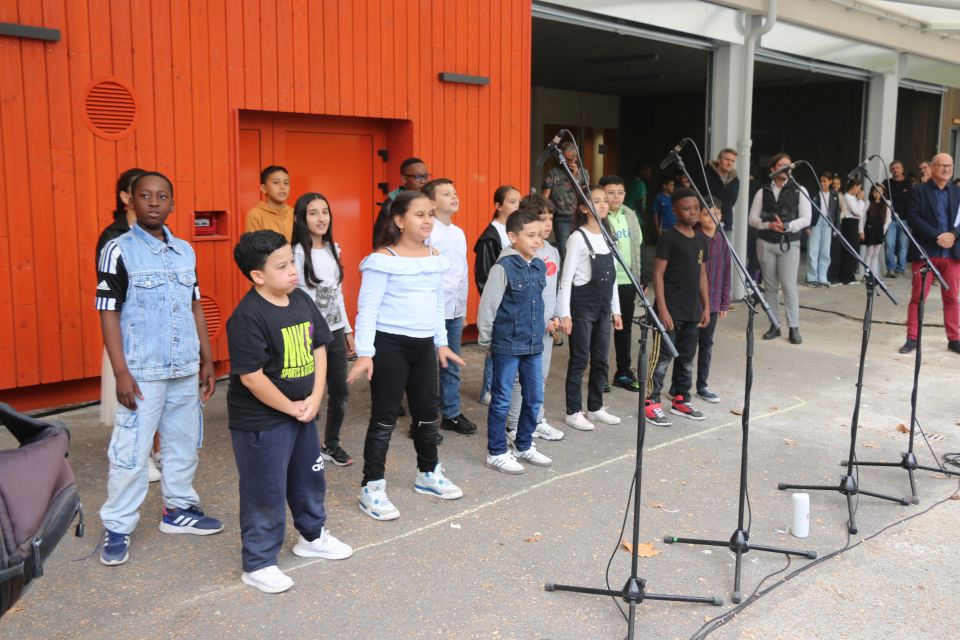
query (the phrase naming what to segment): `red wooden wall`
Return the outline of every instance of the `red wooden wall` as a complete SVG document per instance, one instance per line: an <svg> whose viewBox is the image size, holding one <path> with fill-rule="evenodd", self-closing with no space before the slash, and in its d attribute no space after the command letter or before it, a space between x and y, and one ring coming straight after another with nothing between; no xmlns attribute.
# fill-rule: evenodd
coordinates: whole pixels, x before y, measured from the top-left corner
<svg viewBox="0 0 960 640"><path fill-rule="evenodd" d="M162 171L174 179L176 210L169 223L178 236L192 238L192 211L224 210L231 213L230 238L235 238L239 225L233 222L254 203L237 201L239 110L403 120L412 122L412 152L426 160L433 175L454 178L464 204L459 219L471 245L488 221L494 188L504 182L522 188L529 183L531 1L515 0L0 0L0 21L59 29L62 40L49 42L0 36L0 399L23 409L97 398L102 344L94 302L94 246L100 230L110 221L116 176L131 165ZM133 89L138 119L131 133L114 141L94 134L84 121L83 95L91 83L113 77ZM201 284L224 307L224 319L241 294L228 251L197 246ZM441 83L440 71L490 77L489 86ZM401 150L394 150L384 170L393 187L397 183ZM224 359L225 341L221 334L214 349Z"/></svg>

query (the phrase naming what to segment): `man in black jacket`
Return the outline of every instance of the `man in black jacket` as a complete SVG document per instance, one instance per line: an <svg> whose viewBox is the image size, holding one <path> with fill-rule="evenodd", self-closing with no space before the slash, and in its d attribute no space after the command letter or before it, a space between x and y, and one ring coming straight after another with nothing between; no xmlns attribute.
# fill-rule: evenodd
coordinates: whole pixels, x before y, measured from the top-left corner
<svg viewBox="0 0 960 640"><path fill-rule="evenodd" d="M718 155L717 160L711 160L705 165L703 173L694 171L692 177L698 189L707 197L707 186L712 195L720 200L724 230L729 232L732 228L735 204L738 196L739 186L739 179L734 168L738 155L734 149L724 148ZM704 183L704 174L707 178Z"/></svg>
<svg viewBox="0 0 960 640"><path fill-rule="evenodd" d="M831 262L831 250L832 230L820 212L829 217L834 226L839 226L839 213L840 209L839 196L832 188L833 174L829 172L825 172L820 175L820 192L815 196L811 214L811 225L805 231L808 238L807 251L807 262L806 285L816 287L829 287L828 272Z"/></svg>

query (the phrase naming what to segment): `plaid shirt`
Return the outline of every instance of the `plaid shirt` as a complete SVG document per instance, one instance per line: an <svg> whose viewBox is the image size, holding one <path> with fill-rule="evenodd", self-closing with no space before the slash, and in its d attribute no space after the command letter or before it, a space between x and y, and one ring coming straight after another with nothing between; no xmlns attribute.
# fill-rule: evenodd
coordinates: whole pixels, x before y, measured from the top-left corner
<svg viewBox="0 0 960 640"><path fill-rule="evenodd" d="M714 313L729 310L731 287L731 258L727 244L721 236L723 231L718 229L712 238L705 235L708 243L707 277L708 281L710 312Z"/></svg>

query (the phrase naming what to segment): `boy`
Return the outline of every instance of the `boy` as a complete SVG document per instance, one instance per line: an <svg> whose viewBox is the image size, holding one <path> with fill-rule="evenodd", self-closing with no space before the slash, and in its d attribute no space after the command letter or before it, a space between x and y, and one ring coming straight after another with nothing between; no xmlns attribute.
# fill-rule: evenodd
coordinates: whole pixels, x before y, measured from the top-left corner
<svg viewBox="0 0 960 640"><path fill-rule="evenodd" d="M326 345L333 337L317 306L297 285L297 274L290 245L277 231L264 230L242 235L233 253L237 266L254 285L236 306L227 323L231 376L227 399L228 421L239 477L239 499L243 565L242 582L267 593L279 593L293 587L293 581L277 567L277 555L284 541L285 516L284 499L289 504L300 539L292 551L297 556L342 559L352 555L352 549L328 533L324 505L326 483L315 419L323 394L326 369Z"/></svg>
<svg viewBox="0 0 960 640"><path fill-rule="evenodd" d="M553 460L537 451L532 439L543 398L542 355L545 329L542 292L546 284L544 262L535 255L541 244L541 224L536 210L517 210L506 219L507 231L512 247L505 248L490 272L482 294L478 314L479 345L490 350L493 361L493 379L488 417L488 453L485 466L509 474L524 473L524 467L517 459L539 466L549 466ZM513 381L519 372L522 400L513 455L508 451L505 425Z"/></svg>
<svg viewBox="0 0 960 640"><path fill-rule="evenodd" d="M173 186L161 173L145 172L134 179L131 186L136 222L129 231L104 245L98 264L97 304L107 353L116 376L117 412L108 452L110 465L106 500L99 513L105 529L100 559L104 565L119 565L128 561L130 536L139 521L138 509L148 490L147 462L156 432L160 432L164 471L161 484L164 505L160 527L161 532L206 535L221 532L223 523L198 509L199 498L193 486L202 431L201 404L214 395L215 379L212 354L196 276L196 257L189 243L173 236L164 223L173 210Z"/></svg>
<svg viewBox="0 0 960 640"><path fill-rule="evenodd" d="M731 259L728 246L709 211L701 206L699 230L707 240L707 264L706 268L709 294L710 321L708 325L699 330L697 364L697 396L712 404L720 401L720 396L711 390L708 385L708 379L712 353L713 338L718 318L725 318L729 309L731 286ZM720 200L714 196L712 210L717 222L722 222L723 216Z"/></svg>
<svg viewBox="0 0 960 640"><path fill-rule="evenodd" d="M623 179L618 176L603 176L598 184L603 187L609 203L609 212L607 218L614 234L618 249L634 275L639 279L642 269L642 234L638 220L634 212L623 204L626 193ZM620 263L616 262L616 282L623 324L621 329L614 329L614 343L616 358L616 368L612 385L634 392L639 392L639 382L631 368L632 326L633 316L636 300L636 291L629 277Z"/></svg>
<svg viewBox="0 0 960 640"><path fill-rule="evenodd" d="M468 270L466 254L467 246L464 232L452 222L452 216L459 211L459 199L453 182L446 178L439 178L424 184L422 191L432 202L435 209L435 220L430 237L430 244L450 260L451 266L443 273L443 286L445 305L445 322L448 345L458 356L461 350L461 341L468 294ZM460 401L461 381L459 364L451 361L445 367L440 367L439 382L441 413L442 418L440 428L466 435L475 433L478 427L462 414Z"/></svg>
<svg viewBox="0 0 960 640"><path fill-rule="evenodd" d="M657 196L654 203L654 214L657 233L658 238L668 229L674 225L676 220L672 207L672 197L675 187L674 178L665 175L660 179L661 191Z"/></svg>
<svg viewBox="0 0 960 640"><path fill-rule="evenodd" d="M248 212L246 217L245 232L251 232L266 229L276 231L285 237L288 242L292 239L294 209L285 203L290 193L290 181L289 174L283 166L271 165L262 170L260 177L261 182L260 189L266 200L260 202Z"/></svg>
<svg viewBox="0 0 960 640"><path fill-rule="evenodd" d="M708 246L706 238L693 229L701 214L698 199L693 190L681 188L674 191L671 197L676 224L665 231L658 242L654 264L653 279L657 312L678 352L678 360L674 363L670 393L672 400L671 413L695 420L705 420L704 414L692 406L689 393L691 385L693 356L697 347L699 328L708 326L710 319L709 294L706 267ZM653 374L650 395L645 404L646 421L656 426L668 426L672 424L662 411L660 397L666 370L673 358L661 349Z"/></svg>
<svg viewBox="0 0 960 640"><path fill-rule="evenodd" d="M385 199L381 204L380 210L374 223L372 240L375 242L382 228L390 220L389 206L402 191L409 190L420 190L431 178L426 164L419 157L409 157L400 164L400 186L388 193Z"/></svg>

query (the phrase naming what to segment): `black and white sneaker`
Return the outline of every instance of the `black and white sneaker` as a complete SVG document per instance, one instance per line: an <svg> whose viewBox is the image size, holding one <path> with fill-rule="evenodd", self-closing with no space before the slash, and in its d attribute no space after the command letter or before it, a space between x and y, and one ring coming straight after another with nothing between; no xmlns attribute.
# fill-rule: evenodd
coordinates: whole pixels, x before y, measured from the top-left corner
<svg viewBox="0 0 960 640"><path fill-rule="evenodd" d="M321 444L320 453L322 458L326 461L332 462L337 466L348 466L354 463L349 454L338 444L330 447Z"/></svg>

